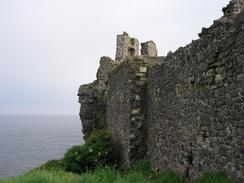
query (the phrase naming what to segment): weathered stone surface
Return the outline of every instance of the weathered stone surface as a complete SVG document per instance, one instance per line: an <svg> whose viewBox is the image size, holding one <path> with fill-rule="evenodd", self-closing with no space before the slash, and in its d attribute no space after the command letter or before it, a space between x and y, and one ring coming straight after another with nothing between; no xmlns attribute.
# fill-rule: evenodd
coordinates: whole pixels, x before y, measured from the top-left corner
<svg viewBox="0 0 244 183"><path fill-rule="evenodd" d="M158 57L154 59L159 63L149 70L149 76L144 76L141 69L131 71L129 65L123 65L109 77L108 112L108 126L111 131L116 142L120 148L122 164L129 165L140 158L146 157L152 162L154 169L172 169L183 173L190 178L195 178L205 171L214 170L223 170L241 182L244 176L244 161L242 141L244 134L244 82L243 77L244 65L244 12L231 17L231 21L217 22L209 28L204 30L200 35L201 39L195 41L185 47L181 47L174 53L170 52L166 57ZM137 95L140 96L140 104L134 102ZM124 99L118 97L124 95ZM138 123L137 119L142 119ZM133 140L129 137L133 135Z"/></svg>
<svg viewBox="0 0 244 183"><path fill-rule="evenodd" d="M82 130L84 137L85 141L87 139L93 130L97 130L106 128L106 99L104 93L101 93L99 89L98 90L98 86L97 82L96 82L89 84L80 86L78 93L80 106L80 113L79 113L82 124Z"/></svg>
<svg viewBox="0 0 244 183"><path fill-rule="evenodd" d="M121 67L116 70L109 78L108 83L109 90L108 91L107 109L108 123L108 128L111 132L117 147L117 152L121 155L120 160L122 166L129 166L139 159L143 159L146 155L147 148L146 143L146 123L145 119L146 107L146 86L147 82L144 78L148 77L146 72L151 66L156 61L152 60L149 62L144 58L136 58L136 60L131 61L122 63ZM138 75L139 72L143 75Z"/></svg>
<svg viewBox="0 0 244 183"><path fill-rule="evenodd" d="M95 112L96 107L95 102L96 104L95 100L96 100L94 96L96 95L95 85L94 83L90 84L80 86L78 93L79 99L79 103L81 104L80 109L80 113L79 113L82 123L82 130L84 137L84 139L88 139L87 138L93 129L95 124L94 114Z"/></svg>
<svg viewBox="0 0 244 183"><path fill-rule="evenodd" d="M141 43L141 55L146 56L157 57L158 52L156 46L156 44L152 41L147 41L149 42Z"/></svg>
<svg viewBox="0 0 244 183"><path fill-rule="evenodd" d="M227 19L234 19L241 11L242 10L244 9L244 0L231 0L231 2L226 6L228 7L223 8L224 17L223 15L223 17Z"/></svg>
<svg viewBox="0 0 244 183"><path fill-rule="evenodd" d="M240 142L244 135L244 79L241 77L244 72L244 33L241 27L244 25L244 11L231 22L223 24L216 23L208 29L205 30L200 39L185 47L180 49L164 58L163 64L155 66L149 73L147 96L147 139L148 148L147 155L155 169L165 169L169 168L178 171L184 170L184 173L191 178L195 178L205 171L214 170L224 170L231 176L238 179L240 183L244 181L244 157L241 151ZM175 92L175 86L181 86L181 94L177 96ZM194 91L189 89L189 78L193 78L190 83L194 87ZM197 55L201 52L201 58Z"/></svg>
<svg viewBox="0 0 244 183"><path fill-rule="evenodd" d="M102 57L100 60L100 66L97 72L97 78L99 90L106 90L107 84L108 76L112 70L113 66L113 62L114 62L111 58L107 57Z"/></svg>
<svg viewBox="0 0 244 183"><path fill-rule="evenodd" d="M117 151L120 155L120 162L122 166L129 166L134 162L143 158L149 159L155 170L164 169L172 169L178 171L191 178L195 178L205 171L214 170L223 170L236 179L241 183L244 181L244 21L243 0L233 0L224 10L224 16L218 20L209 28L203 28L199 39L184 47L179 48L175 53L170 52L164 57L154 57L150 54L138 55L139 48L137 48L138 42L134 45L135 52L131 55L128 51L131 46L131 39L127 33L118 36L116 60L112 65L112 72L103 68L98 77L108 94L101 98L107 111L107 124L116 145ZM96 124L91 116L95 116L93 112L99 108L97 104L100 100L97 94L98 89L90 91L88 85L84 85L80 89L81 116L87 129L93 129Z"/></svg>
<svg viewBox="0 0 244 183"><path fill-rule="evenodd" d="M114 61L111 58L107 57L102 57L100 60L100 66L97 73L97 80L90 84L88 84L80 86L78 93L80 106L80 117L82 124L82 129L85 141L88 138L92 131L107 128L106 115L106 102L107 88L107 84L108 76L113 69L113 65Z"/></svg>
<svg viewBox="0 0 244 183"><path fill-rule="evenodd" d="M140 73L147 73L147 67L140 67L139 70Z"/></svg>
<svg viewBox="0 0 244 183"><path fill-rule="evenodd" d="M129 37L128 33L124 32L123 34L117 36L117 42L116 57L115 61L123 61L129 58L133 58L134 56L138 56L139 54L139 41L137 39Z"/></svg>

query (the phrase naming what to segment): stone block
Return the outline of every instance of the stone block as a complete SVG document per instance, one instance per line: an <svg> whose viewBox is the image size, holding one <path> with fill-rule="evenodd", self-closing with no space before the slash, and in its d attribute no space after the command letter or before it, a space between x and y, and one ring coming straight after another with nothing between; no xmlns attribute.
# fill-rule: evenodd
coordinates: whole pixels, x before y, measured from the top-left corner
<svg viewBox="0 0 244 183"><path fill-rule="evenodd" d="M139 72L143 73L147 73L147 67L140 67L139 70Z"/></svg>
<svg viewBox="0 0 244 183"><path fill-rule="evenodd" d="M215 75L215 69L209 69L206 73L207 78L208 77L212 77L211 76Z"/></svg>
<svg viewBox="0 0 244 183"><path fill-rule="evenodd" d="M176 87L176 96L181 96L182 94L182 85L181 84L177 84Z"/></svg>
<svg viewBox="0 0 244 183"><path fill-rule="evenodd" d="M139 109L133 109L131 112L132 116L133 115L139 114L141 110Z"/></svg>
<svg viewBox="0 0 244 183"><path fill-rule="evenodd" d="M236 80L237 81L242 81L244 78L244 74L238 74Z"/></svg>
<svg viewBox="0 0 244 183"><path fill-rule="evenodd" d="M224 76L222 74L219 74L215 75L215 81L218 85L220 83L224 80Z"/></svg>
<svg viewBox="0 0 244 183"><path fill-rule="evenodd" d="M147 75L144 73L136 73L136 76L139 77L145 77Z"/></svg>
<svg viewBox="0 0 244 183"><path fill-rule="evenodd" d="M142 86L146 84L146 82L144 81L139 80L141 81L136 81L136 85L138 86Z"/></svg>
<svg viewBox="0 0 244 183"><path fill-rule="evenodd" d="M138 95L136 95L135 99L136 101L140 101L141 99L142 98Z"/></svg>

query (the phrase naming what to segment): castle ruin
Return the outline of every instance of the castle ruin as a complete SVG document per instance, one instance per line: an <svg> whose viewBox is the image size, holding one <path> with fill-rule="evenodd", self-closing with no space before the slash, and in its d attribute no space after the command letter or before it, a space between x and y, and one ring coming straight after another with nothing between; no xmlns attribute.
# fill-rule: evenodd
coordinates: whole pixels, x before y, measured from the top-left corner
<svg viewBox="0 0 244 183"><path fill-rule="evenodd" d="M128 33L124 32L123 34L119 35L117 35L117 41L116 56L115 61L123 61L134 58L134 57L139 56L139 41L135 38L131 38ZM152 41L148 41L144 43L141 43L141 54L142 56L157 57L157 51L156 44Z"/></svg>
<svg viewBox="0 0 244 183"><path fill-rule="evenodd" d="M224 15L208 28L203 28L199 39L163 57L158 56L156 45L152 40L141 44L141 55L139 51L139 41L125 33L117 36L117 49L115 61L107 57L102 58L96 81L88 85L82 85L79 90L79 95L81 106L80 114L83 126L83 134L87 137L92 130L106 128L111 132L117 151L120 155L120 166L129 166L139 159L148 159L155 170L170 169L180 172L190 178L194 178L209 170L222 170L242 183L244 179L244 10L244 0L232 0L223 11ZM105 116L97 115L104 111ZM101 121L106 121L104 125Z"/></svg>
<svg viewBox="0 0 244 183"><path fill-rule="evenodd" d="M115 60L118 61L123 61L129 57L132 58L139 55L139 41L137 39L129 37L128 33L124 32L123 34L119 35L117 35L117 43L116 56Z"/></svg>

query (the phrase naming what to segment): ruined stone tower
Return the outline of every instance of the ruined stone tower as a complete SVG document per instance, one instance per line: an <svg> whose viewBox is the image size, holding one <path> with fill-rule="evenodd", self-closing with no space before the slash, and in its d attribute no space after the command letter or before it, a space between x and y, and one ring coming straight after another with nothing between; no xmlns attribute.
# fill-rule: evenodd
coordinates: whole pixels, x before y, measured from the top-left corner
<svg viewBox="0 0 244 183"><path fill-rule="evenodd" d="M157 52L156 44L152 41L148 41L144 43L141 43L141 55L146 56L157 57L158 50Z"/></svg>
<svg viewBox="0 0 244 183"><path fill-rule="evenodd" d="M127 59L129 59L136 56L139 56L139 42L137 39L129 37L128 33L124 32L123 34L119 35L117 35L117 43L116 56L115 60L118 61L124 61ZM157 57L157 53L158 53L156 46L156 44L152 41L146 41L148 42L141 43L141 54L142 56Z"/></svg>
<svg viewBox="0 0 244 183"><path fill-rule="evenodd" d="M124 32L123 34L119 35L117 35L117 42L116 59L114 60L119 61L123 61L127 59L132 57L140 55L139 54L139 41L137 39L129 37L128 33Z"/></svg>

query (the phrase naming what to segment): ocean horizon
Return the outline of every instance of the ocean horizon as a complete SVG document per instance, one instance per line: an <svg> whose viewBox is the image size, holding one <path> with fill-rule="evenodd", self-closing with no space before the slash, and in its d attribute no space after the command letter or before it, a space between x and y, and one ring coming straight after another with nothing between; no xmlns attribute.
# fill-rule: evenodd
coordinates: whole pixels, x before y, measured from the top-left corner
<svg viewBox="0 0 244 183"><path fill-rule="evenodd" d="M75 145L80 145L84 143L82 136L82 128L79 116L67 115L54 115L12 114L0 114L0 179L5 179L10 177L17 176L32 169L37 167L46 162L53 159L61 159L66 151L71 147Z"/></svg>

